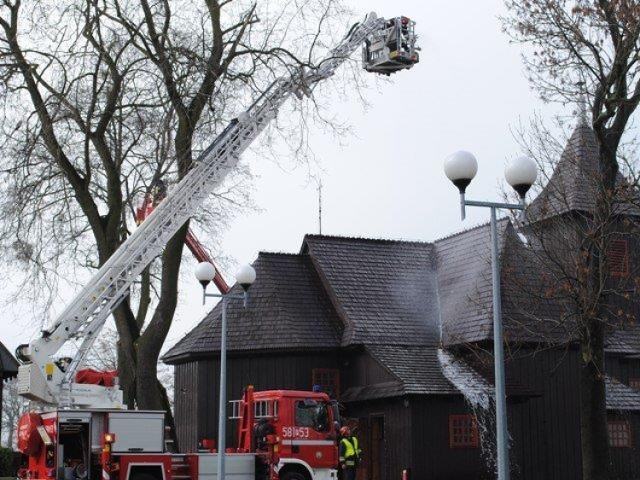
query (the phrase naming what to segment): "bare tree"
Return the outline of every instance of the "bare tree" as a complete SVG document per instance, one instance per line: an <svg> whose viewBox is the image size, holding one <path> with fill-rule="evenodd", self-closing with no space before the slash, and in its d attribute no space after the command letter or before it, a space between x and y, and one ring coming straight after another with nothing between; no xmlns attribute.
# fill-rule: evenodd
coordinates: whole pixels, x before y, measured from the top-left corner
<svg viewBox="0 0 640 480"><path fill-rule="evenodd" d="M0 0L0 99L4 115L0 122L1 168L0 241L26 271L32 283L22 286L36 297L49 288L55 293L59 281L87 277L87 271L103 264L130 234L137 199L160 179L168 186L184 177L198 152L208 145L217 131L278 75L313 65L333 38L336 23L344 26L344 10L336 0L265 1L258 4L240 0L139 0L45 0L24 4L19 0ZM118 372L128 406L168 410L168 401L157 378L157 360L176 308L179 275L186 224L166 246L163 255L143 276L140 288L114 312L118 335ZM292 108L297 115L283 115L266 135L267 142L277 137L286 139L294 154L306 153L305 116L310 112L327 126L340 130L341 126L323 117L321 106L313 99ZM196 219L201 229L216 231L223 227L230 209L246 204L246 175L240 171L230 179ZM156 298L152 316L149 307Z"/></svg>
<svg viewBox="0 0 640 480"><path fill-rule="evenodd" d="M557 280L555 284L559 290L548 294L556 297L560 292L580 350L580 366L581 430L583 473L585 479L609 479L610 458L607 435L604 363L604 351L607 327L612 317L610 308L612 291L610 269L612 261L610 246L612 241L622 234L623 213L620 206L633 201L633 191L628 182L620 182L620 149L631 118L640 100L640 66L638 62L640 47L640 4L630 0L551 0L529 0L524 2L508 0L506 4L510 15L503 19L505 28L513 40L527 45L524 60L531 82L544 100L579 103L583 94L588 105L588 123L595 133L597 166L588 182L593 196L593 208L585 211L571 224L567 222L546 229L538 228L534 236L547 239L538 243L538 254L544 252L549 275ZM561 259L557 255L564 250ZM561 199L562 191L556 194Z"/></svg>
<svg viewBox="0 0 640 480"><path fill-rule="evenodd" d="M3 437L2 441L7 448L15 449L17 439L15 434L17 425L19 418L28 410L28 402L22 397L18 395L16 379L12 379L5 382L3 391L2 402L2 431Z"/></svg>

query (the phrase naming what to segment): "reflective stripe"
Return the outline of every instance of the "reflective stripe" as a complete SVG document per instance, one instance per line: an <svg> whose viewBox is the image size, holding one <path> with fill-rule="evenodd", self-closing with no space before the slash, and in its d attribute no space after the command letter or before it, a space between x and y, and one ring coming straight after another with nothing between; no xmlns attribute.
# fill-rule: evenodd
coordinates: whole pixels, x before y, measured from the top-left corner
<svg viewBox="0 0 640 480"><path fill-rule="evenodd" d="M110 480L110 476L108 472L104 469L102 471L102 478L105 480Z"/></svg>
<svg viewBox="0 0 640 480"><path fill-rule="evenodd" d="M333 445L336 443L331 440L283 440L282 443L284 445Z"/></svg>

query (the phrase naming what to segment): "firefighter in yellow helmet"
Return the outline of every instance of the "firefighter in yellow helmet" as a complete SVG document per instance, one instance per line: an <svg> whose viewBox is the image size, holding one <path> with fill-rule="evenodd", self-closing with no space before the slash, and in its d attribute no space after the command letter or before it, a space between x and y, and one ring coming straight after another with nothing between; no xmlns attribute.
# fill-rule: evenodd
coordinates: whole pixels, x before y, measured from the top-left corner
<svg viewBox="0 0 640 480"><path fill-rule="evenodd" d="M340 429L341 438L339 444L339 459L342 472L342 480L356 480L356 474L360 461L361 455L361 451L357 437L351 435L350 427L344 426Z"/></svg>

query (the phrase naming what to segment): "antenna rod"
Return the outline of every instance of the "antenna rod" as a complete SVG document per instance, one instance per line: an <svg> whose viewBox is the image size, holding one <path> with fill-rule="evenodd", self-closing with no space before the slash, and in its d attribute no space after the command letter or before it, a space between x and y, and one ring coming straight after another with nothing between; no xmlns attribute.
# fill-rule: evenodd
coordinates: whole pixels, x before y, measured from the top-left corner
<svg viewBox="0 0 640 480"><path fill-rule="evenodd" d="M318 217L319 227L319 234L322 235L322 182L320 179L318 182L318 211L319 219Z"/></svg>

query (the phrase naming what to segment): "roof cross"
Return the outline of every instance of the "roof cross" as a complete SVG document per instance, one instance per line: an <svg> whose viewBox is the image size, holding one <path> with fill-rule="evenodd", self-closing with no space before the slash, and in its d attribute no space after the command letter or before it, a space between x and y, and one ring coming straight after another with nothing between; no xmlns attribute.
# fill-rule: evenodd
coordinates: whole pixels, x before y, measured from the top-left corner
<svg viewBox="0 0 640 480"><path fill-rule="evenodd" d="M587 98L585 85L586 85L584 81L580 81L575 84L580 90L578 97L578 117L581 122L587 122L588 118L587 117Z"/></svg>

